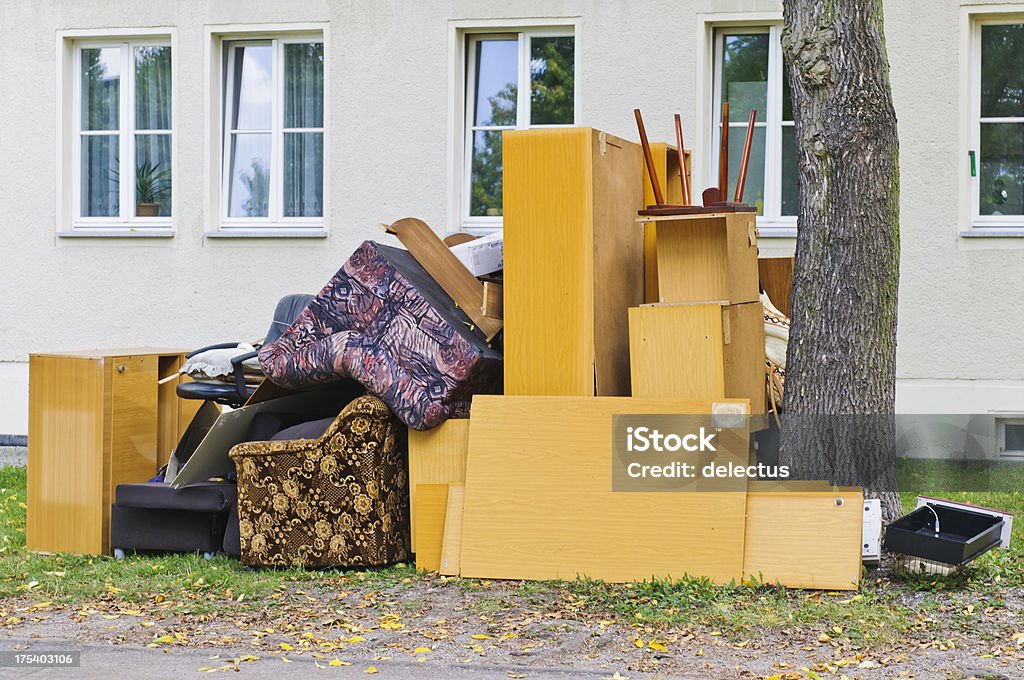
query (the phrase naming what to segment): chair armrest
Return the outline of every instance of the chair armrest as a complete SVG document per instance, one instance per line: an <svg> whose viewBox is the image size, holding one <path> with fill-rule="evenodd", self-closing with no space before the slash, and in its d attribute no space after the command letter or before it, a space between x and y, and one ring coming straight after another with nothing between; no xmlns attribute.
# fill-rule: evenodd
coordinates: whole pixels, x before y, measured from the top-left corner
<svg viewBox="0 0 1024 680"><path fill-rule="evenodd" d="M240 343L236 342L224 342L210 345L197 349L185 355L186 358L191 358L196 355L206 351L217 349L224 349L236 347Z"/></svg>
<svg viewBox="0 0 1024 680"><path fill-rule="evenodd" d="M245 379L243 362L258 355L258 351L250 351L231 358L231 362L234 369L235 385L240 398L244 402L247 398L247 392Z"/></svg>

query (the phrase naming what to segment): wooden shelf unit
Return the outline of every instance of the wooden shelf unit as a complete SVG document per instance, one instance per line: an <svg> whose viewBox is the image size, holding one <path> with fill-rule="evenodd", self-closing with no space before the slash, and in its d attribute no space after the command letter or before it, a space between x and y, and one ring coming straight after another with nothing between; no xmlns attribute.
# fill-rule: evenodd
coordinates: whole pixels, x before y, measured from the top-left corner
<svg viewBox="0 0 1024 680"><path fill-rule="evenodd" d="M29 418L27 516L27 548L32 551L108 554L110 510L117 484L148 481L166 461L202 401L181 400L175 395L176 379L159 386L158 380L176 374L184 359L182 350L149 348L32 354L29 360Z"/></svg>

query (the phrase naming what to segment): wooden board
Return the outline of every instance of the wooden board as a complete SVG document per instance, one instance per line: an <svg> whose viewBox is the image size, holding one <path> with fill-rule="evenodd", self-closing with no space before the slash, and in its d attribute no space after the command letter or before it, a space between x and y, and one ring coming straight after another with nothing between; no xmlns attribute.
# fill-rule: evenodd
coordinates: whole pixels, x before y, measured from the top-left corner
<svg viewBox="0 0 1024 680"><path fill-rule="evenodd" d="M96 554L103 550L103 510L104 408L103 363L96 360L77 360L72 357L31 355L29 362L29 426L28 441L27 530L26 545L29 551L61 551Z"/></svg>
<svg viewBox="0 0 1024 680"><path fill-rule="evenodd" d="M418 541L416 552L416 567L428 571L437 571L440 566L448 492L448 484L418 484L416 499L416 518Z"/></svg>
<svg viewBox="0 0 1024 680"><path fill-rule="evenodd" d="M580 575L615 582L694 575L725 583L742 577L745 492L612 492L611 432L613 414L677 414L709 412L712 402L669 399L477 396L473 400L463 522L461 574L468 577L520 579L573 579Z"/></svg>
<svg viewBox="0 0 1024 680"><path fill-rule="evenodd" d="M725 213L669 218L650 218L645 224L656 223L659 297L659 302L685 302L715 300L724 300L734 304L757 301L759 297L755 219L754 213Z"/></svg>
<svg viewBox="0 0 1024 680"><path fill-rule="evenodd" d="M486 281L483 283L484 289L484 297L482 311L485 316L496 319L503 319L503 288L502 284Z"/></svg>
<svg viewBox="0 0 1024 680"><path fill-rule="evenodd" d="M717 399L726 396L725 387L723 325L723 307L719 304L653 305L629 309L632 394L637 397L651 397L701 399Z"/></svg>
<svg viewBox="0 0 1024 680"><path fill-rule="evenodd" d="M504 382L506 394L592 396L629 394L627 307L639 305L643 297L642 235L634 223L636 210L642 205L641 154L639 146L589 128L560 128L503 132L503 190L505 287L504 292Z"/></svg>
<svg viewBox="0 0 1024 680"><path fill-rule="evenodd" d="M638 145L607 135L596 134L591 136L593 167L593 269L592 274L594 317L594 390L589 393L604 396L630 396L628 309L643 300L643 239L634 222L638 202L643 202L640 184L642 150Z"/></svg>
<svg viewBox="0 0 1024 680"><path fill-rule="evenodd" d="M725 396L747 398L750 402L750 413L755 414L765 413L767 408L765 338L763 308L760 301L735 305L727 305L722 308L723 327L728 333L724 347Z"/></svg>
<svg viewBox="0 0 1024 680"><path fill-rule="evenodd" d="M793 276L794 258L758 258L758 264L760 279L765 291L776 308L783 312L786 316L790 316L792 283Z"/></svg>
<svg viewBox="0 0 1024 680"><path fill-rule="evenodd" d="M436 427L425 431L409 430L409 475L412 551L417 552L417 537L415 511L416 507L416 487L420 484L447 484L457 482L464 482L466 461L468 449L469 419L450 419Z"/></svg>
<svg viewBox="0 0 1024 680"><path fill-rule="evenodd" d="M861 570L861 537L863 517L863 491L859 488L828 488L822 483L807 484L750 482L747 496L747 518L743 573L744 579L768 583L779 583L787 587L835 590L852 590L858 587ZM836 505L836 499L842 499L842 505Z"/></svg>
<svg viewBox="0 0 1024 680"><path fill-rule="evenodd" d="M448 492L439 572L444 575L455 576L460 575L460 560L464 505L464 484L448 484Z"/></svg>
<svg viewBox="0 0 1024 680"><path fill-rule="evenodd" d="M396 235L416 260L467 315L485 334L489 341L503 328L501 321L483 316L482 308L484 296L483 285L448 248L437 234L424 221L414 218L404 218L384 227L387 232Z"/></svg>

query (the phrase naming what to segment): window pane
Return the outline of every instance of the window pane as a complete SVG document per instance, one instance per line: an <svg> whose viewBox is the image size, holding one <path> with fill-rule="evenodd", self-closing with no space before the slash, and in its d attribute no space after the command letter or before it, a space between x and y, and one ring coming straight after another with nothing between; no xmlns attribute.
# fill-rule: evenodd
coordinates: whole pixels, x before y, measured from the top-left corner
<svg viewBox="0 0 1024 680"><path fill-rule="evenodd" d="M764 121L767 107L767 86L768 58L770 41L768 32L761 34L725 34L723 42L722 88L722 101L729 103L731 120L738 121L747 119L752 108L757 108L757 121Z"/></svg>
<svg viewBox="0 0 1024 680"><path fill-rule="evenodd" d="M1004 123L983 123L981 127L979 201L980 215L1024 215L1024 124Z"/></svg>
<svg viewBox="0 0 1024 680"><path fill-rule="evenodd" d="M323 128L323 96L324 84L323 43L309 43L307 44L286 44L284 48L285 52L284 75L284 128Z"/></svg>
<svg viewBox="0 0 1024 680"><path fill-rule="evenodd" d="M121 56L121 48L112 47L81 49L81 116L81 126L83 130L119 130L119 99Z"/></svg>
<svg viewBox="0 0 1024 680"><path fill-rule="evenodd" d="M1012 24L1010 25L984 25L981 29L982 40L981 51L981 117L1024 116L1024 24Z"/></svg>
<svg viewBox="0 0 1024 680"><path fill-rule="evenodd" d="M531 73L531 124L572 124L574 120L574 37L550 37L548 38L532 38L531 43L530 69Z"/></svg>
<svg viewBox="0 0 1024 680"><path fill-rule="evenodd" d="M745 184L743 198L743 202L757 208L758 215L763 214L764 202L765 140L765 127L755 127ZM729 186L727 190L727 200L733 200L740 168L746 133L746 126L730 127L729 142Z"/></svg>
<svg viewBox="0 0 1024 680"><path fill-rule="evenodd" d="M270 185L271 134L233 134L231 142L229 217L267 217L269 209Z"/></svg>
<svg viewBox="0 0 1024 680"><path fill-rule="evenodd" d="M473 133L472 171L470 205L470 216L502 216L502 194L501 131L478 131Z"/></svg>
<svg viewBox="0 0 1024 680"><path fill-rule="evenodd" d="M148 46L135 48L135 130L171 130L171 48L167 46Z"/></svg>
<svg viewBox="0 0 1024 680"><path fill-rule="evenodd" d="M136 162L135 166L136 216L169 216L171 212L171 191L172 187L171 166L171 134L146 134L136 136Z"/></svg>
<svg viewBox="0 0 1024 680"><path fill-rule="evenodd" d="M234 72L230 80L234 116L231 123L232 129L267 130L271 129L273 96L272 75L272 49L270 45L259 45L255 46L235 46L234 51Z"/></svg>
<svg viewBox="0 0 1024 680"><path fill-rule="evenodd" d="M474 125L503 125L510 126L516 124L518 69L518 40L480 40L477 44L475 71L475 87L476 99L474 113Z"/></svg>
<svg viewBox="0 0 1024 680"><path fill-rule="evenodd" d="M118 163L119 135L90 135L81 137L82 144L81 165L81 217L103 216L111 216L115 217L119 215L119 176Z"/></svg>
<svg viewBox="0 0 1024 680"><path fill-rule="evenodd" d="M781 181L782 187L781 216L796 216L799 210L797 151L795 132L795 126L782 126L782 158Z"/></svg>
<svg viewBox="0 0 1024 680"><path fill-rule="evenodd" d="M322 217L323 191L323 133L284 133L284 217Z"/></svg>

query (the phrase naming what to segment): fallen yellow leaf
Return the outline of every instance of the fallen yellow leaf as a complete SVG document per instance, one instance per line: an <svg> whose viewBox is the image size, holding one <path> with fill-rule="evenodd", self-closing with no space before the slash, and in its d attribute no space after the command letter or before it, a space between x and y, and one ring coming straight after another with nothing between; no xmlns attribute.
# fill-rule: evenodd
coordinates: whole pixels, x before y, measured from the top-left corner
<svg viewBox="0 0 1024 680"><path fill-rule="evenodd" d="M365 672L368 674L374 674L378 672L377 668L375 666L371 666L367 668Z"/></svg>

